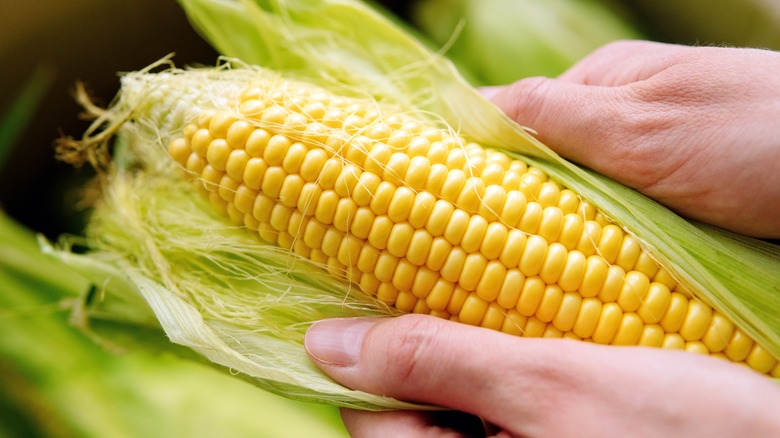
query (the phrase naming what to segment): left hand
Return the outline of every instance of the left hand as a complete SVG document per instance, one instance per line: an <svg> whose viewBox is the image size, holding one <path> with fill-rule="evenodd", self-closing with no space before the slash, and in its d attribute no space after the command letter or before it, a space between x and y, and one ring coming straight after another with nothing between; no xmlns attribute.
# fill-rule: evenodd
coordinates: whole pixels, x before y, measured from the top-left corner
<svg viewBox="0 0 780 438"><path fill-rule="evenodd" d="M775 410L780 404L780 387L769 378L726 361L684 352L640 347L612 347L567 340L523 338L424 315L407 315L395 318L332 319L315 323L306 334L305 346L312 360L330 376L347 387L403 400L434 404L480 417L500 430L496 436L780 436L780 418ZM343 409L342 416L349 433L354 437L443 436L466 436L463 431L436 424L436 415L418 411L366 412Z"/></svg>

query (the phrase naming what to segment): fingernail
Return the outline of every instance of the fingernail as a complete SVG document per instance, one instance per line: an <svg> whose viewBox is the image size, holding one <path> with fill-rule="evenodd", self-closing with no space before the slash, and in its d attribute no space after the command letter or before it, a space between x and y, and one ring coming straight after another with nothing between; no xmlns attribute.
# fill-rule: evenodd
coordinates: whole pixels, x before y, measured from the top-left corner
<svg viewBox="0 0 780 438"><path fill-rule="evenodd" d="M504 86L484 86L477 89L486 99L491 100L498 94L503 90Z"/></svg>
<svg viewBox="0 0 780 438"><path fill-rule="evenodd" d="M334 366L351 366L356 364L359 357L363 339L367 331L381 319L379 318L336 318L314 322L306 332L304 343L306 351L317 361Z"/></svg>

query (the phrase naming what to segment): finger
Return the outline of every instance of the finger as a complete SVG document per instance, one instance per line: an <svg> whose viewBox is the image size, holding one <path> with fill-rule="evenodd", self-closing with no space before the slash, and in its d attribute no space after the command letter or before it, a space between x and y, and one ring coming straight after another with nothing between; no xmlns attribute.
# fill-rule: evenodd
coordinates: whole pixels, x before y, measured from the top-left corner
<svg viewBox="0 0 780 438"><path fill-rule="evenodd" d="M477 415L505 430L523 434L570 435L594 433L607 427L613 435L630 435L644 424L657 429L659 437L668 434L666 427L689 427L692 434L703 424L714 424L710 431L717 432L718 425L712 421L728 412L741 418L737 428L768 416L767 400L777 399L779 391L765 377L727 362L688 353L646 348L619 348L566 340L520 338L493 331L423 315L408 315L386 319L340 319L321 321L311 326L305 338L306 349L313 361L331 377L348 387L405 400L436 404ZM760 391L767 399L755 398Z"/></svg>
<svg viewBox="0 0 780 438"><path fill-rule="evenodd" d="M326 320L313 324L306 334L305 344L310 357L330 375L343 384L351 388L401 399L434 404L481 415L481 406L492 404L487 398L496 398L501 390L478 393L499 371L502 365L492 363L492 358L508 348L503 338L509 336L496 332L492 332L462 324L452 324L444 329L442 320L416 315L407 315L396 318L386 319L344 319ZM477 349L469 346L479 346L479 354L468 354ZM465 356L459 358L461 351Z"/></svg>
<svg viewBox="0 0 780 438"><path fill-rule="evenodd" d="M476 437L485 435L485 429L480 420L476 417L453 411L390 411L376 412L346 409L341 409L342 419L351 437L355 438L364 437L397 437L402 430L404 437L430 436L443 437Z"/></svg>
<svg viewBox="0 0 780 438"><path fill-rule="evenodd" d="M684 46L644 41L618 41L605 45L584 58L558 77L561 81L587 85L616 87L648 79L679 61L682 52L686 52L690 49Z"/></svg>
<svg viewBox="0 0 780 438"><path fill-rule="evenodd" d="M624 89L620 88L586 86L543 77L523 79L509 86L491 88L483 91L487 97L512 119L534 130L538 139L562 156L598 171L633 187L641 186L645 177L635 169L644 157L632 158L631 153L638 151L626 142L625 127L636 112L636 108L631 105Z"/></svg>
<svg viewBox="0 0 780 438"><path fill-rule="evenodd" d="M519 81L509 86L490 89L488 94L493 102L513 120L534 130L538 139L565 158L583 165L624 184L641 191L668 175L691 149L685 148L669 148L665 139L674 119L681 117L678 111L666 110L664 106L646 102L638 98L634 87L607 87L576 84L554 79L537 77Z"/></svg>
<svg viewBox="0 0 780 438"><path fill-rule="evenodd" d="M366 437L389 438L398 436L399 431L404 431L404 436L414 437L425 436L431 428L427 413L414 411L391 411L377 412L342 409L341 416L349 435L354 438Z"/></svg>
<svg viewBox="0 0 780 438"><path fill-rule="evenodd" d="M563 344L575 344L565 341L542 342L538 339L522 339L498 332L421 315L407 315L388 319L338 319L321 321L311 326L306 336L305 345L310 357L331 377L350 388L410 401L433 404L477 415L501 427L506 427L507 421L501 413L514 413L510 421L528 427L548 420L551 416L543 392L565 396L559 389L567 387L576 388L582 386L568 379L580 380L572 365L582 360L569 355L570 349L557 350ZM595 385L600 379L591 379L587 385Z"/></svg>

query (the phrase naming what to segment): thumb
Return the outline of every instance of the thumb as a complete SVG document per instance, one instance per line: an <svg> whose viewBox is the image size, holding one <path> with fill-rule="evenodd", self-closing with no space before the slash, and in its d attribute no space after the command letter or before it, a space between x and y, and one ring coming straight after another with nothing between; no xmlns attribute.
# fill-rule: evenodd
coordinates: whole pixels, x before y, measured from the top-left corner
<svg viewBox="0 0 780 438"><path fill-rule="evenodd" d="M465 411L479 413L477 408L486 402L474 400L484 394L484 384L493 380L501 365L493 362L497 354L510 349L503 338L514 339L508 335L463 324L458 324L425 315L410 314L392 318L352 318L323 320L312 325L306 334L305 347L311 358L329 375L350 388L401 399L435 404ZM471 345L474 353L456 357L468 350ZM491 397L496 397L498 393L491 393Z"/></svg>
<svg viewBox="0 0 780 438"><path fill-rule="evenodd" d="M434 404L476 415L516 435L569 436L635 436L638 430L653 436L668 436L673 432L681 436L699 435L752 436L762 435L745 431L753 427L779 427L773 410L780 390L757 373L720 360L684 352L658 349L604 346L563 339L520 338L499 332L424 315L406 315L393 318L353 318L324 320L311 325L304 340L307 353L324 372L347 387L399 399ZM728 423L716 420L728 418Z"/></svg>
<svg viewBox="0 0 780 438"><path fill-rule="evenodd" d="M624 144L625 136L621 132L631 112L623 87L592 86L556 79L541 77L534 77L518 81L510 85L482 88L482 93L511 118L520 124L534 130L538 139L562 156L615 178L625 177L626 171L621 164L632 165L623 159L628 145Z"/></svg>
<svg viewBox="0 0 780 438"><path fill-rule="evenodd" d="M542 404L526 402L518 394L533 396L544 377L559 369L566 372L556 383L565 385L569 378L577 378L569 361L559 361L562 353L554 347L564 341L549 343L528 338L518 345L518 338L503 333L423 315L405 315L393 318L329 319L312 324L306 335L305 347L312 360L333 379L350 388L403 400L432 404L477 415L495 424L508 427L506 413L512 413L511 422L529 425L545 417Z"/></svg>

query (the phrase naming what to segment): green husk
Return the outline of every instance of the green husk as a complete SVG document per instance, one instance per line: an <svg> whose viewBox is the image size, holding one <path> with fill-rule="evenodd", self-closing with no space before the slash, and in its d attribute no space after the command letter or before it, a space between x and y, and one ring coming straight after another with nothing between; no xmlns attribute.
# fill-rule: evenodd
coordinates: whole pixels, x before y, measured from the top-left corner
<svg viewBox="0 0 780 438"><path fill-rule="evenodd" d="M287 400L264 392L201 363L176 357L169 353L134 352L121 354L97 344L74 326L73 314L67 311L89 297L90 283L67 266L41 253L35 234L19 225L0 211L0 372L0 436L19 437L169 437L173 436L288 437L308 436L327 437L344 437L346 433L335 409ZM159 331L147 330L140 334L148 346L154 335L170 347ZM126 292L112 287L113 294L118 297ZM124 326L125 331L138 330L139 325Z"/></svg>
<svg viewBox="0 0 780 438"><path fill-rule="evenodd" d="M411 19L424 33L441 46L447 46L446 55L467 73L475 85L507 84L528 76L557 76L579 60L604 44L621 39L639 39L641 35L614 3L592 0L421 0L414 3Z"/></svg>
<svg viewBox="0 0 780 438"><path fill-rule="evenodd" d="M629 5L644 22L648 31L652 30L654 38L665 41L687 44L721 45L762 48L773 50L780 50L780 4L775 0L690 0L686 1L668 0L622 0Z"/></svg>
<svg viewBox="0 0 780 438"><path fill-rule="evenodd" d="M780 316L771 311L780 306L780 250L750 239L737 239L691 224L640 194L603 177L566 162L499 111L463 80L449 61L427 49L375 11L355 0L232 1L224 0L180 0L197 29L224 54L261 68L248 67L234 60L215 69L169 70L162 74L134 73L123 78L123 90L114 107L95 124L120 139L118 165L107 176L106 195L94 212L85 242L92 252L82 256L56 252L99 286L120 278L126 293L142 296L156 316L169 338L253 380L257 385L289 397L367 409L426 408L348 389L331 381L308 361L301 344L306 327L317 319L336 316L391 315L392 311L295 255L264 245L240 227L231 227L186 185L163 154L166 140L177 133L195 109L217 108L252 75L276 75L308 81L342 94L371 99L380 105L442 123L482 144L520 154L566 186L573 188L621 223L664 263L680 281L728 314L775 355L780 357ZM88 136L81 145L88 145L96 138ZM105 300L114 295L109 284Z"/></svg>

